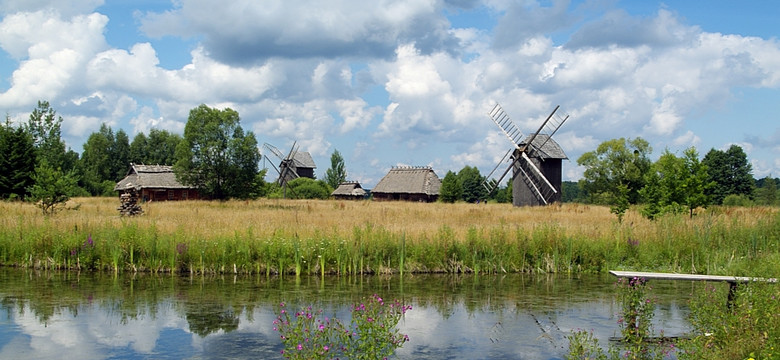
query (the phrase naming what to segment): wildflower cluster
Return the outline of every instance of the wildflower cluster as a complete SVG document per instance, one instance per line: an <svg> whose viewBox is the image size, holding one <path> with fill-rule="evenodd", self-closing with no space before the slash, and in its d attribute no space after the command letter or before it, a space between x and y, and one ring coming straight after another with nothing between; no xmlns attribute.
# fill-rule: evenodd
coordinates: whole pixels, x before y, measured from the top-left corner
<svg viewBox="0 0 780 360"><path fill-rule="evenodd" d="M274 322L274 330L279 331L284 347L281 354L288 359L331 359L336 358L359 359L379 359L388 357L410 339L406 335L400 334L396 328L397 323L406 311L411 310L411 306L404 305L397 300L391 303L385 303L383 299L375 294L362 303L355 305L351 310L352 317L349 325L336 318L323 317L323 310L313 310L310 306L293 314L288 313L285 303L281 303L279 313Z"/></svg>

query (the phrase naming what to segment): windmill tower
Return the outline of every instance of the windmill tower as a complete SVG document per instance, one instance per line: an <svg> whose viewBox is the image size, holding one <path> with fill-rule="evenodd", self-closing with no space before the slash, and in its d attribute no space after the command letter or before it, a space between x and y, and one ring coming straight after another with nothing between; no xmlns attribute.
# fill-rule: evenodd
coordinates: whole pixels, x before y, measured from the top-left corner
<svg viewBox="0 0 780 360"><path fill-rule="evenodd" d="M314 178L314 169L316 167L312 158L308 152L299 152L296 141L291 148L287 155L281 152L278 148L268 143L264 143L263 147L275 156L279 162L278 169L274 164L275 161L268 156L268 154L264 154L264 158L269 161L278 175L276 182L286 190L287 183L297 178L302 177Z"/></svg>
<svg viewBox="0 0 780 360"><path fill-rule="evenodd" d="M556 116L559 106L554 109L535 133L526 137L512 121L498 103L488 114L490 118L502 131L513 145L487 177L483 185L490 194L497 187L510 171L512 170L513 206L525 206L544 205L561 200L562 160L567 158L560 146L551 138L568 118L568 114L564 117ZM490 179L503 163L508 161L510 164L497 180Z"/></svg>

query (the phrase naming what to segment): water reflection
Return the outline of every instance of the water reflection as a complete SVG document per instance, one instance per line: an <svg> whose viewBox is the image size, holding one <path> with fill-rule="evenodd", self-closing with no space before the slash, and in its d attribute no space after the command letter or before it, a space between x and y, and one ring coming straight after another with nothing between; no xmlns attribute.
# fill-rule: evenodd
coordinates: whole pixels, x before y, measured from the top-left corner
<svg viewBox="0 0 780 360"><path fill-rule="evenodd" d="M0 268L0 358L70 358L93 359L126 358L280 358L281 343L272 325L279 303L312 305L340 318L349 318L349 306L374 293L388 299L398 298L414 307L400 322L401 332L409 335L411 341L396 353L399 358L447 358L452 359L497 358L535 359L562 358L567 346L565 336L575 329L593 330L602 343L617 333L614 279L607 276L532 276L515 274L499 276L408 275L404 277L306 277L302 278L211 276L140 275L82 274L70 272L40 272ZM693 284L680 282L656 282L652 292L660 302L656 315L656 327L668 335L685 333L686 304Z"/></svg>

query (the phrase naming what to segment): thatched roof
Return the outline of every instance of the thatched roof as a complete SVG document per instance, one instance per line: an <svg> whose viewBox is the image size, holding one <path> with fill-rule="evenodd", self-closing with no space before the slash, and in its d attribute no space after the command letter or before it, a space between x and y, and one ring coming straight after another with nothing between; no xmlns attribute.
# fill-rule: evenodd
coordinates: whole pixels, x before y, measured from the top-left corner
<svg viewBox="0 0 780 360"><path fill-rule="evenodd" d="M119 181L114 188L114 191L120 191L133 188L140 190L146 188L169 189L191 189L194 187L183 185L177 180L173 171L172 166L162 165L145 165L131 164L130 168L126 177Z"/></svg>
<svg viewBox="0 0 780 360"><path fill-rule="evenodd" d="M438 195L441 185L441 181L435 173L430 167L394 167L379 182L372 190L372 193L398 193L415 194Z"/></svg>
<svg viewBox="0 0 780 360"><path fill-rule="evenodd" d="M568 158L558 143L556 142L546 134L538 134L534 139L532 144L533 148L528 154L531 157L536 157L544 159L568 159ZM527 137L520 144L521 147L526 144Z"/></svg>
<svg viewBox="0 0 780 360"><path fill-rule="evenodd" d="M344 182L339 185L331 194L331 196L348 196L361 197L365 196L366 192L361 186L358 182Z"/></svg>

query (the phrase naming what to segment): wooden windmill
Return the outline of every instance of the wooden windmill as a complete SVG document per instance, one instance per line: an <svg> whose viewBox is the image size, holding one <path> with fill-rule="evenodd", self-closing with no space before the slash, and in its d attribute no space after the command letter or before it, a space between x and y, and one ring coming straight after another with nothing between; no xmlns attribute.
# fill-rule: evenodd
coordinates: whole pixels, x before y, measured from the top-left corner
<svg viewBox="0 0 780 360"><path fill-rule="evenodd" d="M568 159L560 146L551 138L568 118L568 114L564 117L556 116L559 106L554 109L535 133L526 137L497 103L488 114L490 118L501 130L507 137L513 145L487 177L483 185L490 194L497 187L509 172L513 171L512 184L513 206L522 206L544 205L561 200L562 159ZM509 165L496 181L491 178L503 163L509 161Z"/></svg>
<svg viewBox="0 0 780 360"><path fill-rule="evenodd" d="M312 158L308 152L299 152L297 142L294 142L290 150L286 155L274 146L268 143L264 143L263 147L276 157L279 162L278 169L274 164L275 160L270 158L267 153L263 156L269 161L278 175L276 182L286 190L288 182L301 177L314 178L314 169L316 167Z"/></svg>

